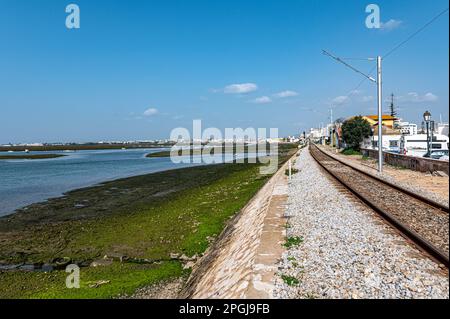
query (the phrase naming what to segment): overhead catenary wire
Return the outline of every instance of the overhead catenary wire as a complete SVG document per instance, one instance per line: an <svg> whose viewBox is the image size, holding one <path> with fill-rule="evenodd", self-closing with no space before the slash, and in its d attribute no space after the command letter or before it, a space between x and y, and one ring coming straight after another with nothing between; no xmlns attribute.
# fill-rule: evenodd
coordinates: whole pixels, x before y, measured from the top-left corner
<svg viewBox="0 0 450 319"><path fill-rule="evenodd" d="M446 8L426 23L416 31L409 36L404 40L395 46L382 56L383 60L391 55L416 36L446 13L449 11L449 8ZM364 76L364 77L355 88L348 93L347 96L350 97L362 86L367 79L373 79L372 76L377 66L375 66L366 74L358 70L356 71ZM371 59L347 58L338 58L331 55L323 49L323 53L350 67L351 69L356 70L343 60L373 60Z"/></svg>
<svg viewBox="0 0 450 319"><path fill-rule="evenodd" d="M342 59L333 55L325 50L322 50L324 55L326 55L337 61L341 63L352 70L370 80L374 82L376 82L376 80L372 77L359 70L346 62Z"/></svg>
<svg viewBox="0 0 450 319"><path fill-rule="evenodd" d="M353 95L354 94L356 94L357 90L362 86L367 79L368 78L363 78L360 82L354 89L350 91L348 95L349 97ZM369 76L373 76L372 75L376 68L376 66L373 66L371 70L368 73Z"/></svg>
<svg viewBox="0 0 450 319"><path fill-rule="evenodd" d="M443 15L449 11L449 8L446 8L446 9L442 11L428 22L407 38L403 41L401 42L389 51L383 56L383 59L385 59L409 41L433 23Z"/></svg>

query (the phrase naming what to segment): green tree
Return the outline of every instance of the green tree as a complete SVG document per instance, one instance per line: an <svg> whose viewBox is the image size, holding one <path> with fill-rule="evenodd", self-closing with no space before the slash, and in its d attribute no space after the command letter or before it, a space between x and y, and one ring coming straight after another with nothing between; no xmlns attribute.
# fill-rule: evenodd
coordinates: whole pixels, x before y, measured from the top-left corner
<svg viewBox="0 0 450 319"><path fill-rule="evenodd" d="M348 120L343 123L342 128L343 139L349 148L359 151L360 145L364 138L367 138L371 136L371 128L369 123L361 116L357 116Z"/></svg>

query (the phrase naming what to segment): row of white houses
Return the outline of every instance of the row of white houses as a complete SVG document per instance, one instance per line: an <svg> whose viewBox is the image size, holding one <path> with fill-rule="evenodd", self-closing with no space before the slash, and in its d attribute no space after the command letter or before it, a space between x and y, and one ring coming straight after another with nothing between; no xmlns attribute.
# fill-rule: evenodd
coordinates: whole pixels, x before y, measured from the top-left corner
<svg viewBox="0 0 450 319"><path fill-rule="evenodd" d="M445 123L436 123L435 131L433 131L433 139L432 143L428 142L427 134L424 134L423 130L419 130L416 124L402 121L391 116L383 115L383 143L382 147L385 151L420 157L424 156L427 152L428 143L430 144L432 152L448 153L449 147L449 124ZM313 129L309 132L308 137L315 141L324 143L327 142L339 148L346 146L341 144L341 128L339 123L334 123L317 129ZM378 138L377 130L378 124L376 116L363 116L371 125L374 134L362 142L362 148L378 149Z"/></svg>
<svg viewBox="0 0 450 319"><path fill-rule="evenodd" d="M427 143L428 139L426 134L418 134L414 135L387 135L383 136L383 150L406 155L422 157L427 153ZM448 151L449 137L445 135L434 134L432 143L430 143L431 151ZM378 149L378 136L373 136L364 141L363 147L366 148Z"/></svg>

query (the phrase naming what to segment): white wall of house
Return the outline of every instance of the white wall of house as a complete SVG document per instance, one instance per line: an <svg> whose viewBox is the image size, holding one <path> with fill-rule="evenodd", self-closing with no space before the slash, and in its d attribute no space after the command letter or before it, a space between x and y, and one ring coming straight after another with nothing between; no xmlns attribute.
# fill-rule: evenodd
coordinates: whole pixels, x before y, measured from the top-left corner
<svg viewBox="0 0 450 319"><path fill-rule="evenodd" d="M402 150L402 152L406 152L407 155L416 156L422 156L426 154L427 150L427 134L419 134L412 136L406 136L402 137L400 146ZM435 134L433 137L432 150L448 150L448 146L449 140L448 136L439 134Z"/></svg>
<svg viewBox="0 0 450 319"><path fill-rule="evenodd" d="M382 146L383 150L391 152L399 152L400 148L400 140L402 136L403 135L384 135L382 141L383 139L383 144ZM363 148L367 148L378 149L378 136L372 136L372 137L365 139L362 146Z"/></svg>
<svg viewBox="0 0 450 319"><path fill-rule="evenodd" d="M437 133L441 135L449 136L449 124L445 123L438 123L437 126Z"/></svg>
<svg viewBox="0 0 450 319"><path fill-rule="evenodd" d="M417 124L406 122L400 122L396 124L398 125L398 127L400 130L402 135L409 135L409 136L413 135L417 135L418 131L418 129Z"/></svg>

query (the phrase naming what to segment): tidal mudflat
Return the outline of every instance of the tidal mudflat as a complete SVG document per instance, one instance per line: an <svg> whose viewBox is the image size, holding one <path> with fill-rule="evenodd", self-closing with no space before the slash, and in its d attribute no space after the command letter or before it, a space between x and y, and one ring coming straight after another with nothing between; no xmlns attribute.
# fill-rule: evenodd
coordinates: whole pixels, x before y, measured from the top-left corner
<svg viewBox="0 0 450 319"><path fill-rule="evenodd" d="M15 160L26 159L30 160L41 159L48 159L62 157L66 155L60 154L36 154L30 155L24 154L26 155L0 155L0 160Z"/></svg>
<svg viewBox="0 0 450 319"><path fill-rule="evenodd" d="M73 262L81 266L81 289L67 289L65 285L66 274L63 269L46 272L11 270L0 272L0 298L109 298L132 294L138 288L177 278L186 278L190 271L189 262L201 255L220 233L228 220L240 210L268 180L271 176L259 174L260 164L223 164L185 168L126 178L104 183L98 186L80 189L66 193L64 197L55 198L48 201L31 205L13 214L0 218L0 264L27 264L55 266ZM280 164L296 151L296 146L291 145L280 149Z"/></svg>

